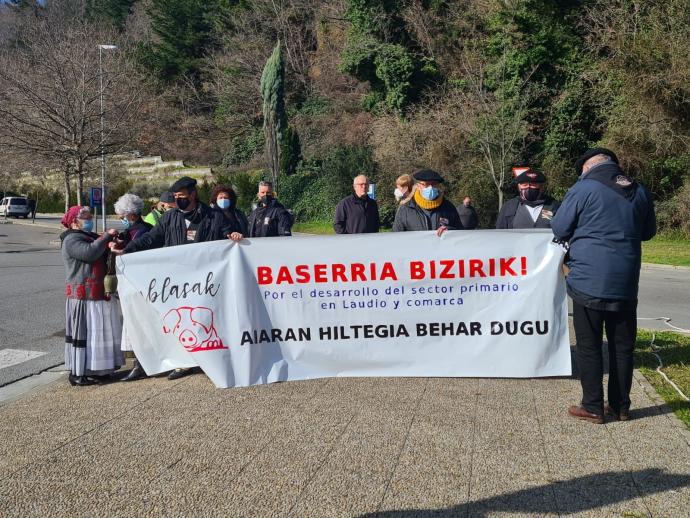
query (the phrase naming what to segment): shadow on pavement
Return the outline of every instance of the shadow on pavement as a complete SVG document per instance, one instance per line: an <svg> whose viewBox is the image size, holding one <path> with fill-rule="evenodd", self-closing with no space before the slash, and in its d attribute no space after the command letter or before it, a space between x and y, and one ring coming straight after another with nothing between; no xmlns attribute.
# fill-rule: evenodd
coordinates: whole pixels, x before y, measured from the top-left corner
<svg viewBox="0 0 690 518"><path fill-rule="evenodd" d="M588 512L634 499L690 486L690 475L678 475L665 472L659 469L646 469L637 471L608 472L580 477L569 480L556 482L474 501L461 505L438 509L417 509L385 511L361 515L362 518L403 518L452 517L463 516L482 517L502 513L546 514L551 513L566 514ZM679 513L685 512L678 508Z"/></svg>

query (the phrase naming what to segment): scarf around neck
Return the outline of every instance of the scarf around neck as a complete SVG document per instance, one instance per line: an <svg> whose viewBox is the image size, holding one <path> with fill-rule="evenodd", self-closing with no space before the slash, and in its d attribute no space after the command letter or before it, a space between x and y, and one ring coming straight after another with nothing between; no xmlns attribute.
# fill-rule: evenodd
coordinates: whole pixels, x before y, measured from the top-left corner
<svg viewBox="0 0 690 518"><path fill-rule="evenodd" d="M427 200L422 196L420 190L416 190L414 195L414 199L417 205L423 209L428 210L432 210L438 208L443 202L444 198L442 193L434 200Z"/></svg>

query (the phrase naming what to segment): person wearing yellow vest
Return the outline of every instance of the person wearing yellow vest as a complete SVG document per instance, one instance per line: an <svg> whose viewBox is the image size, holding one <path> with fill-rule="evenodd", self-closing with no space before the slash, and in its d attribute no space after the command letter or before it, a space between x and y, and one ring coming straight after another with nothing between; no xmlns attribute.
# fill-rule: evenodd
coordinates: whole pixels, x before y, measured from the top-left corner
<svg viewBox="0 0 690 518"><path fill-rule="evenodd" d="M416 184L416 188L414 194L409 201L398 208L393 225L393 231L416 231L435 230L439 236L446 230L458 230L463 228L459 215L453 203L445 198L438 186L445 181L440 174L430 169L421 169L412 174Z"/></svg>
<svg viewBox="0 0 690 518"><path fill-rule="evenodd" d="M171 191L166 191L161 194L159 202L156 207L151 210L143 220L153 226L157 225L162 220L163 216L166 211L176 207L175 199Z"/></svg>

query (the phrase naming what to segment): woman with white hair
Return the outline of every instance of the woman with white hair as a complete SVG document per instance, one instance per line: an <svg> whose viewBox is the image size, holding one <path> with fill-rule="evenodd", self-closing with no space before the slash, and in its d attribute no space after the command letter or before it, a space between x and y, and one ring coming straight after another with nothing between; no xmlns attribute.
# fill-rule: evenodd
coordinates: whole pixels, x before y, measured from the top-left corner
<svg viewBox="0 0 690 518"><path fill-rule="evenodd" d="M117 238L114 246L118 249L124 248L130 242L136 239L151 229L152 225L144 221L141 216L144 205L143 200L137 195L130 193L126 193L118 199L114 206L116 213L121 220L124 230ZM147 377L146 373L134 355L134 364L133 368L128 375L121 379L123 381L132 381ZM123 327L121 347L122 351L129 352L133 355L133 347L127 331L126 320Z"/></svg>

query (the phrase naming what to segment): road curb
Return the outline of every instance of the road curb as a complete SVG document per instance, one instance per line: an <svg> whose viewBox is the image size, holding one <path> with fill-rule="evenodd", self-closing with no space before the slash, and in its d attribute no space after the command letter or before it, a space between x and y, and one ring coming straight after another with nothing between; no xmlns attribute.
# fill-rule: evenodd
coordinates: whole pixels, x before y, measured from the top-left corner
<svg viewBox="0 0 690 518"><path fill-rule="evenodd" d="M67 376L68 371L64 369L64 364L60 364L43 371L38 374L23 378L0 387L0 407L15 402L33 394L40 392L52 385L63 381Z"/></svg>
<svg viewBox="0 0 690 518"><path fill-rule="evenodd" d="M690 446L690 430L674 413L665 401L641 372L636 368L633 373L633 376L636 381L641 387L645 393L653 402L657 406L663 409L663 415L667 417L671 422L673 427L683 438L686 443Z"/></svg>
<svg viewBox="0 0 690 518"><path fill-rule="evenodd" d="M48 223L38 222L35 223L30 220L24 221L15 221L10 223L15 224L24 225L34 227L48 228L54 230L59 231L61 227L57 225Z"/></svg>
<svg viewBox="0 0 690 518"><path fill-rule="evenodd" d="M642 263L642 268L653 269L669 270L673 270L690 271L690 266L683 266L671 265L651 263Z"/></svg>

